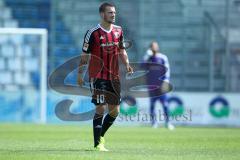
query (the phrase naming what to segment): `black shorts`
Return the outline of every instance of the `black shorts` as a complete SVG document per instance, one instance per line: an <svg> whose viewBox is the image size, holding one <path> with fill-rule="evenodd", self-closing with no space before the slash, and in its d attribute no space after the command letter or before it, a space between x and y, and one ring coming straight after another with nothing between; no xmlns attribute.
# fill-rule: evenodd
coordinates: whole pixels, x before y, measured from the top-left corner
<svg viewBox="0 0 240 160"><path fill-rule="evenodd" d="M96 79L92 79L90 85L91 90L92 94L92 101L90 101L96 105L102 105L106 104L115 105L119 105L121 100L120 91L121 90L120 81L118 80L112 80Z"/></svg>

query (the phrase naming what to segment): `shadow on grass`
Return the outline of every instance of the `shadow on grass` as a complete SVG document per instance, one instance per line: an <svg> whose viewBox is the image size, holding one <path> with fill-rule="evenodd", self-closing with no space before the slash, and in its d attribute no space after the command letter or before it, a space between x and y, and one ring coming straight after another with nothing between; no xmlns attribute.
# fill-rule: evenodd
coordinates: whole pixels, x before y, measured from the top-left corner
<svg viewBox="0 0 240 160"><path fill-rule="evenodd" d="M40 153L41 152L58 152L62 153L67 152L92 152L90 151L94 152L96 150L89 148L85 149L87 148L80 149L82 148L78 149L0 149L0 153L2 152L15 153L19 153L23 152L25 153L27 152L31 153L36 152Z"/></svg>

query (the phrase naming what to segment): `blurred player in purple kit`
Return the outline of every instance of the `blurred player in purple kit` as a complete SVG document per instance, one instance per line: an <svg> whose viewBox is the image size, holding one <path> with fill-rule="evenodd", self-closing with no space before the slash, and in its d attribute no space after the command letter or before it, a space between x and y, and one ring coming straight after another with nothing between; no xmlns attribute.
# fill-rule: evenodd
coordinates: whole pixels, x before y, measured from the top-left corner
<svg viewBox="0 0 240 160"><path fill-rule="evenodd" d="M150 46L150 47L147 51L145 57L144 55L143 61L149 63L157 63L163 65L167 70L164 76L163 76L159 79L157 79L162 81L169 82L170 78L170 69L168 60L167 56L159 52L159 46L157 42L153 41ZM169 122L169 118L168 101L167 97L168 98L166 94L164 94L159 96L151 95L150 96L150 111L151 123L153 128L157 128L158 126L157 118L156 117L155 105L157 101L160 101L162 105L164 114L165 126L167 128L170 130L174 130L175 127ZM147 84L150 83L151 80L155 80L156 78L155 78L157 74L153 72L152 72L147 76L149 76L147 79Z"/></svg>

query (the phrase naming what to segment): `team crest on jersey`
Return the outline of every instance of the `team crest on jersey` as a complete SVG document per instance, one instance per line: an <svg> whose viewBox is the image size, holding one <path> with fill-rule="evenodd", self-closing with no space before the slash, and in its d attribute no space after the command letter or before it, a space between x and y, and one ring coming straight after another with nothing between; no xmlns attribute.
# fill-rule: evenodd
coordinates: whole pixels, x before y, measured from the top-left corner
<svg viewBox="0 0 240 160"><path fill-rule="evenodd" d="M83 50L87 51L89 46L89 44L88 43L84 43L83 48Z"/></svg>
<svg viewBox="0 0 240 160"><path fill-rule="evenodd" d="M100 40L103 40L105 38L102 36L100 36Z"/></svg>
<svg viewBox="0 0 240 160"><path fill-rule="evenodd" d="M114 34L115 38L119 38L120 36L119 32L115 32Z"/></svg>

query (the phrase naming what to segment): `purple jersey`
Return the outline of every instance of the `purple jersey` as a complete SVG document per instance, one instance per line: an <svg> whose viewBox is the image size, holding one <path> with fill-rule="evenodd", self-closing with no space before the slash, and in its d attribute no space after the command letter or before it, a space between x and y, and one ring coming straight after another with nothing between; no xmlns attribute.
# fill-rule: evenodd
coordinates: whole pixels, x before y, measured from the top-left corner
<svg viewBox="0 0 240 160"><path fill-rule="evenodd" d="M161 53L158 53L154 55L153 54L151 50L148 50L146 55L144 57L143 61L146 62L151 62L160 64L164 66L167 70L165 74L165 75L160 78L160 75L161 76L159 71L150 72L152 73L150 74L149 75L148 80L152 80L157 78L155 77L158 76L159 76L159 78L156 79L158 79L168 82L169 82L170 78L170 71L169 62L167 56Z"/></svg>

